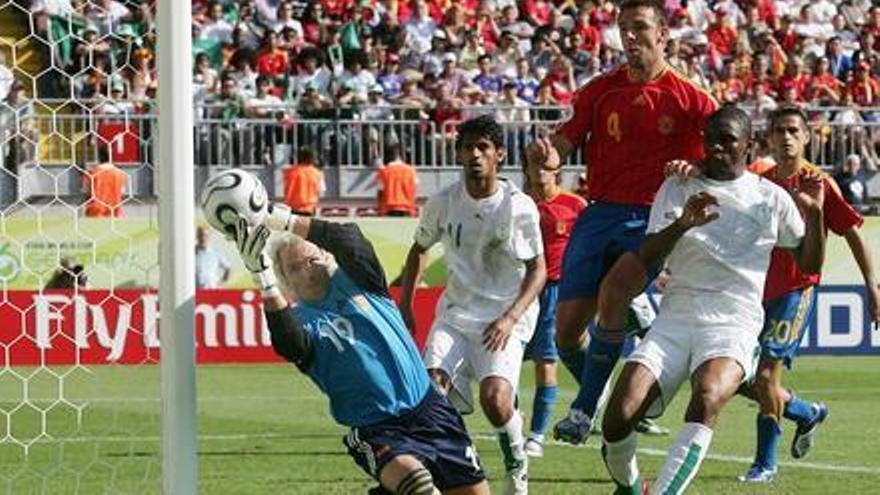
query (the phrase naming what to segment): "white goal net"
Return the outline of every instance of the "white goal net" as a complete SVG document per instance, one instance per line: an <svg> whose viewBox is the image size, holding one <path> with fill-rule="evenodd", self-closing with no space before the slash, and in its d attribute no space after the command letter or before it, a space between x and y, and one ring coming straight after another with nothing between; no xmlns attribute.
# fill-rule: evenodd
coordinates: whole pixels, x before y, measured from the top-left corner
<svg viewBox="0 0 880 495"><path fill-rule="evenodd" d="M0 0L0 288L0 493L155 493L161 491L160 432L160 391L157 328L158 314L158 209L155 202L153 156L157 132L150 117L156 81L154 12L149 1Z"/></svg>

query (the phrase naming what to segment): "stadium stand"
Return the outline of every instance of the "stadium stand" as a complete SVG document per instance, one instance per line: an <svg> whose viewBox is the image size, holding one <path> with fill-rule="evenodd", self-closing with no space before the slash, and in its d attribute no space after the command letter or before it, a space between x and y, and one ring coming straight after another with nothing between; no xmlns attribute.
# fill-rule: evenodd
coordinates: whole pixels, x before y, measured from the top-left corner
<svg viewBox="0 0 880 495"><path fill-rule="evenodd" d="M196 164L210 168L198 177L210 176L212 167L246 166L263 174L273 194L280 195L281 167L291 162L294 151L305 144L315 148L328 169L326 197L335 200L365 200L375 197L369 168L381 163L386 145L399 144L423 177L420 195L429 195L448 181L444 168L454 166L452 143L457 121L492 111L508 127L508 166L518 168L523 144L567 117L573 93L588 80L616 67L623 60L614 2L607 0L493 0L454 2L446 0L315 0L193 1L193 100L197 107ZM7 169L20 170L19 196L42 196L58 187L62 194L79 195L78 180L70 170L95 160L97 146L112 145L115 161L137 165L153 160L154 103L157 84L152 2L17 0L0 11L0 54L0 93L5 134L16 137L1 144ZM794 102L809 108L813 129L810 159L830 170L839 170L849 155L860 154L870 198L880 195L878 140L880 113L880 7L863 0L846 2L750 0L690 1L666 1L670 30L668 57L672 66L707 88L718 100L748 107L759 127L778 102ZM137 166L126 169L134 178L136 194L153 195L153 179ZM6 100L13 79L25 88L19 99ZM51 174L28 174L29 160L49 169ZM31 17L38 37L28 36ZM569 165L582 165L576 155Z"/></svg>

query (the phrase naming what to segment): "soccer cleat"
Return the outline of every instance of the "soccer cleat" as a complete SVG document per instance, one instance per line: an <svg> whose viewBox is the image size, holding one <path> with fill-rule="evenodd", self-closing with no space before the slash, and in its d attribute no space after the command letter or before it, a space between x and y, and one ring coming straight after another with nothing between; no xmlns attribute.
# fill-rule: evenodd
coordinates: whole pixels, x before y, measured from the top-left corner
<svg viewBox="0 0 880 495"><path fill-rule="evenodd" d="M651 419L643 418L636 425L635 429L638 433L650 436L665 436L670 434L670 430L658 424Z"/></svg>
<svg viewBox="0 0 880 495"><path fill-rule="evenodd" d="M570 409L568 415L554 426L554 439L575 445L581 444L585 442L590 434L592 423L591 418L585 413L576 409Z"/></svg>
<svg viewBox="0 0 880 495"><path fill-rule="evenodd" d="M800 459L806 456L809 452L815 441L815 435L819 427L829 415L829 409L827 405L823 403L817 403L818 412L816 418L810 423L803 425L799 423L792 443L791 450L791 454L794 459Z"/></svg>
<svg viewBox="0 0 880 495"><path fill-rule="evenodd" d="M507 472L505 476L505 480L504 495L527 495L528 491L527 460L518 468Z"/></svg>
<svg viewBox="0 0 880 495"><path fill-rule="evenodd" d="M541 442L533 438L529 438L526 442L524 446L525 453L530 457L543 457L543 446Z"/></svg>
<svg viewBox="0 0 880 495"><path fill-rule="evenodd" d="M768 468L758 465L752 465L749 469L746 474L738 477L737 480L742 483L770 483L774 481L777 474L777 468Z"/></svg>

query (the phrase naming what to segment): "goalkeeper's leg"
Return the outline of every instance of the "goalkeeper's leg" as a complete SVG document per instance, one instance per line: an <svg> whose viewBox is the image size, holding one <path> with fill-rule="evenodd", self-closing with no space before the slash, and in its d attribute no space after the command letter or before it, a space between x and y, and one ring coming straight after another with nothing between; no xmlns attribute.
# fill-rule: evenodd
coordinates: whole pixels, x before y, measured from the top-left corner
<svg viewBox="0 0 880 495"><path fill-rule="evenodd" d="M424 465L415 457L411 455L399 455L386 464L380 474L380 481L384 488L391 493L398 495L437 495L441 493L435 485L432 475Z"/></svg>

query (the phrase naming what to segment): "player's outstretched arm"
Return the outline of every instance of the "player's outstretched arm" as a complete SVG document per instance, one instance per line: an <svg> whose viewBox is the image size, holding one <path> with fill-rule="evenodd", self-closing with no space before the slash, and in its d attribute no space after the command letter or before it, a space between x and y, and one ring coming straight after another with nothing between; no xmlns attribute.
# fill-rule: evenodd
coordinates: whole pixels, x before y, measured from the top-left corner
<svg viewBox="0 0 880 495"><path fill-rule="evenodd" d="M684 206L681 215L672 223L657 233L648 235L639 250L639 257L646 268L660 266L679 240L689 229L709 223L720 216L712 207L718 205L717 199L712 195L706 192L700 192L689 197Z"/></svg>
<svg viewBox="0 0 880 495"><path fill-rule="evenodd" d="M412 303L416 288L426 267L428 255L428 249L421 246L418 242L414 242L409 251L403 270L401 277L401 293L399 307L400 311L407 326L411 332L415 330L415 321L412 309Z"/></svg>
<svg viewBox="0 0 880 495"><path fill-rule="evenodd" d="M266 251L266 245L270 232L266 226L262 225L251 227L245 219L240 219L235 235L236 245L243 262L261 288L262 299L272 343L275 352L296 365L302 370L306 370L311 362L313 351L312 343L307 332L295 319L293 315L288 309L288 302L278 287L272 267L272 262Z"/></svg>
<svg viewBox="0 0 880 495"><path fill-rule="evenodd" d="M859 267L864 280L869 304L869 313L876 328L880 325L880 288L875 277L875 273L873 257L860 232L857 227L853 227L842 234L847 242L855 260Z"/></svg>

